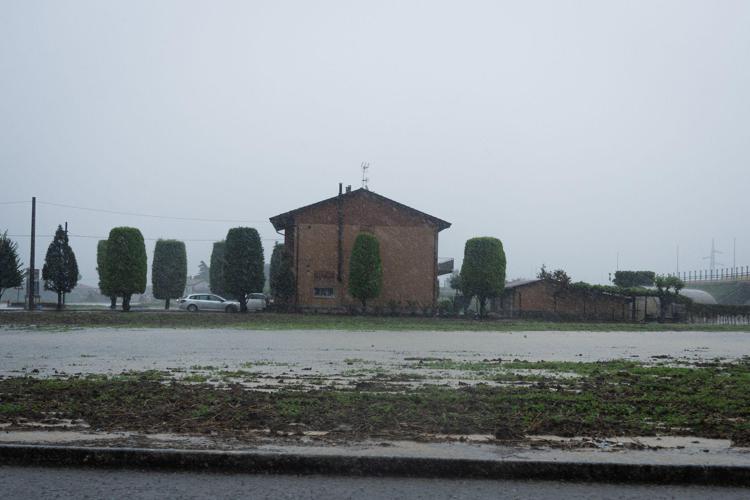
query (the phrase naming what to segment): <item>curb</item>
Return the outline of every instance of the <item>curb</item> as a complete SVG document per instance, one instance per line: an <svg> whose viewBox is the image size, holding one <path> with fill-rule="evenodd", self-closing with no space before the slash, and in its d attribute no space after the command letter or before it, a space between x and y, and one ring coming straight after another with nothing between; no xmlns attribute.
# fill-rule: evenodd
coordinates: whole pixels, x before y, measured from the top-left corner
<svg viewBox="0 0 750 500"><path fill-rule="evenodd" d="M725 465L597 463L566 461L486 460L385 456L362 456L270 453L239 451L195 450L29 445L9 445L0 445L0 465L10 465L158 469L237 472L271 474L372 476L440 478L554 480L596 482L623 482L750 486L750 467Z"/></svg>

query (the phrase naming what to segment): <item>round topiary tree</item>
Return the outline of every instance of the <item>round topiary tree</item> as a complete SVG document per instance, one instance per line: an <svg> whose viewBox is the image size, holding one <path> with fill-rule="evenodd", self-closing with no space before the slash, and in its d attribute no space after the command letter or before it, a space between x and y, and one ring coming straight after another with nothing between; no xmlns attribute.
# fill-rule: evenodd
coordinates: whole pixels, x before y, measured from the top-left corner
<svg viewBox="0 0 750 500"><path fill-rule="evenodd" d="M156 243L154 251L154 257L152 265L152 279L153 295L155 299L165 300L165 309L169 309L171 299L181 297L185 290L187 275L187 261L185 243L177 240L165 240L159 239Z"/></svg>
<svg viewBox="0 0 750 500"><path fill-rule="evenodd" d="M227 296L226 284L224 278L225 255L226 243L223 239L222 241L214 242L210 261L209 276L209 283L211 292L223 297Z"/></svg>
<svg viewBox="0 0 750 500"><path fill-rule="evenodd" d="M227 293L233 298L240 302L240 312L247 312L247 294L262 291L265 283L263 250L260 237L256 229L245 227L238 227L228 230L226 240L223 275Z"/></svg>
<svg viewBox="0 0 750 500"><path fill-rule="evenodd" d="M367 300L379 297L382 287L382 266L379 249L379 242L374 235L367 233L360 233L355 240L350 260L349 279L348 287L350 295L360 300L363 308L363 312L366 312Z"/></svg>
<svg viewBox="0 0 750 500"><path fill-rule="evenodd" d="M107 241L105 266L111 292L123 298L122 311L129 311L131 297L133 293L141 294L145 292L147 280L147 256L143 236L137 228L127 227L116 227L111 230Z"/></svg>
<svg viewBox="0 0 750 500"><path fill-rule="evenodd" d="M476 237L468 240L465 245L465 250L460 275L462 290L468 298L477 297L480 317L485 317L485 303L487 299L493 298L502 294L505 284L506 259L502 244L499 239L491 237Z"/></svg>
<svg viewBox="0 0 750 500"><path fill-rule="evenodd" d="M106 267L106 253L108 240L99 240L97 246L97 270L99 278L98 286L99 286L100 293L110 298L111 303L110 308L115 310L116 306L117 296L112 290Z"/></svg>

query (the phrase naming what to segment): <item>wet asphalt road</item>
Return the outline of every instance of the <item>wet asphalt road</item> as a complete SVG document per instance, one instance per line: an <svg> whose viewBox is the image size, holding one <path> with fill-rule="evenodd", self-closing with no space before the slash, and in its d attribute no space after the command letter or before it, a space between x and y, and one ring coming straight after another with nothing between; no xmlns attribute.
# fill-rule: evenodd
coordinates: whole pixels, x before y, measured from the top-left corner
<svg viewBox="0 0 750 500"><path fill-rule="evenodd" d="M189 368L198 365L215 365L233 369L252 363L263 363L268 372L287 370L291 367L322 375L342 372L353 359L390 368L398 368L418 357L450 358L454 360L477 361L500 358L506 360L589 361L623 359L645 362L669 358L693 362L717 358L734 359L750 355L750 333L742 332L353 332L331 331L249 331L226 329L120 329L93 328L59 332L0 329L0 377L33 373L43 376L58 373L118 373L129 370Z"/></svg>
<svg viewBox="0 0 750 500"><path fill-rule="evenodd" d="M552 499L570 498L583 499L695 499L704 498L742 499L750 497L750 489L733 488L661 485L636 485L531 481L449 480L431 479L334 477L230 474L177 472L151 472L145 471L18 467L0 466L1 495L5 498L21 499L106 498L155 499L243 498L264 499L383 499L406 498L438 500L443 499L502 499L529 498Z"/></svg>

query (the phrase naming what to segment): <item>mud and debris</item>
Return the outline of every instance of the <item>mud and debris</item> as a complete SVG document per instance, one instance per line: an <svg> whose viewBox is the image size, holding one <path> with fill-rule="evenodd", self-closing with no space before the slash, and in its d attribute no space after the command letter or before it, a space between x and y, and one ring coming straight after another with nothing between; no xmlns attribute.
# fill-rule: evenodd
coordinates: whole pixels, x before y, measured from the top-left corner
<svg viewBox="0 0 750 500"><path fill-rule="evenodd" d="M90 330L61 333L0 331L0 426L6 431L166 434L240 440L285 439L338 443L369 439L422 441L465 441L480 436L493 442L530 442L530 436L550 435L568 439L545 447L619 447L609 442L616 436L692 436L731 441L736 446L747 446L750 421L750 366L744 334L682 332L678 334L640 333L534 332L522 335L510 333L445 333L249 332L214 330ZM714 348L707 349L708 335L715 336Z"/></svg>

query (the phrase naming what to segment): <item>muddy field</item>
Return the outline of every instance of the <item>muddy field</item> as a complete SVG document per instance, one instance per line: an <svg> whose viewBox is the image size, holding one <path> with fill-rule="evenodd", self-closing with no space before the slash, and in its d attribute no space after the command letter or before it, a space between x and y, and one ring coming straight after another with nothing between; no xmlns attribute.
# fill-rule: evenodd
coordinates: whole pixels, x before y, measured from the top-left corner
<svg viewBox="0 0 750 500"><path fill-rule="evenodd" d="M21 330L0 328L0 376L66 377L72 375L117 375L127 372L155 371L164 377L192 382L239 383L251 388L273 390L291 387L355 387L364 383L388 381L406 386L441 385L451 386L501 383L502 376L514 374L520 367L558 377L567 377L576 375L523 364L537 362L585 362L624 360L650 364L667 362L688 365L716 360L733 361L750 355L749 334L738 332L386 332L302 331L249 331L229 329L129 329Z"/></svg>
<svg viewBox="0 0 750 500"><path fill-rule="evenodd" d="M518 440L530 435L585 436L695 436L733 440L734 444L750 444L750 345L748 334L737 332L419 332L259 331L208 329L95 329L53 330L0 328L0 427L7 429L56 429L214 435L242 439L279 436L332 440L384 437L390 439L442 439L478 435L500 440Z"/></svg>
<svg viewBox="0 0 750 500"><path fill-rule="evenodd" d="M746 361L681 367L616 361L591 363L535 363L509 362L508 371L496 366L505 363L485 362L452 366L454 370L480 373L494 377L476 385L454 388L436 385L410 389L396 384L390 375L342 389L331 385L315 389L289 387L272 392L253 390L227 379L218 385L207 381L180 381L160 372L136 372L115 376L93 376L46 379L23 377L0 379L0 426L10 431L32 428L92 429L98 431L132 431L194 435L214 435L248 440L259 435L295 436L331 440L374 438L401 439L444 439L448 436L489 435L493 440L520 440L529 435L588 436L603 438L615 436L691 436L731 439L736 446L750 445L750 364ZM434 360L422 363L445 364L449 362ZM557 373L570 373L569 377L559 377Z"/></svg>

